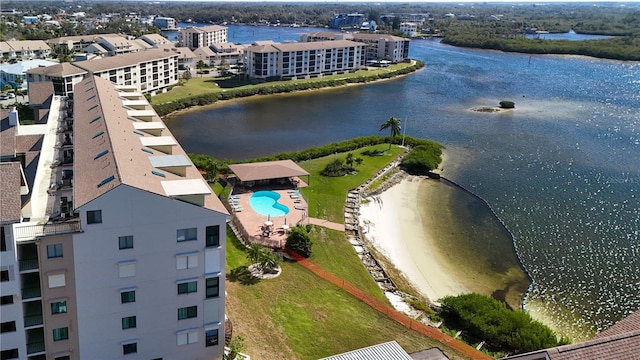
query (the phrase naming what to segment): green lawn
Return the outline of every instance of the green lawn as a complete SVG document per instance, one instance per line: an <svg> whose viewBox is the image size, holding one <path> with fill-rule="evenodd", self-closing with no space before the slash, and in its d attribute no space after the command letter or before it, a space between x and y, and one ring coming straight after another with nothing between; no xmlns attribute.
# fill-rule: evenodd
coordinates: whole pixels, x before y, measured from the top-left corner
<svg viewBox="0 0 640 360"><path fill-rule="evenodd" d="M320 218L339 223L344 223L344 207L346 196L349 190L357 187L393 160L405 150L395 145L388 151L388 144L375 145L354 151L354 156L363 158L363 164L357 167L358 174L339 177L326 177L319 174L328 163L337 158L345 159L347 153L342 153L303 162L298 164L310 173L310 186L301 190L309 203L309 216ZM384 156L365 156L362 152L375 149L384 150Z"/></svg>
<svg viewBox="0 0 640 360"><path fill-rule="evenodd" d="M408 63L393 64L387 68L377 68L374 70L360 70L348 74L330 75L319 78L269 82L257 84L250 84L246 82L232 79L228 77L217 78L209 77L201 77L195 74L182 86L175 86L168 92L156 95L151 98L151 104L160 104L191 96L203 94L211 92L219 92L223 91L227 88L264 87L268 87L283 83L306 83L338 79L363 77L374 74L381 74L395 71L412 65Z"/></svg>
<svg viewBox="0 0 640 360"><path fill-rule="evenodd" d="M341 289L321 279L303 267L291 262L282 263L282 274L274 279L261 281L254 285L245 285L227 281L226 311L233 324L234 336L241 335L245 340L245 352L257 359L316 359L388 341L396 340L408 353L437 346L452 359L463 359L458 354L444 345L405 328L394 321L379 313ZM347 249L336 231L315 231L314 238L321 235L325 240L315 239L313 261L360 287L368 287L367 291L380 291L364 268L352 249ZM227 238L227 270L242 265L249 265L243 247L229 230Z"/></svg>

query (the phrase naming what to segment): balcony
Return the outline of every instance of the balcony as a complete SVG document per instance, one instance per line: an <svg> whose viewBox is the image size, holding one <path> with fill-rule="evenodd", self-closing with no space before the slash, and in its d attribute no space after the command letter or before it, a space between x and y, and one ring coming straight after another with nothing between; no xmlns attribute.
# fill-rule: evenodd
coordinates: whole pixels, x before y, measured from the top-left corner
<svg viewBox="0 0 640 360"><path fill-rule="evenodd" d="M35 329L25 330L27 342L26 346L27 348L27 354L33 354L45 351L45 347L44 328L37 328Z"/></svg>
<svg viewBox="0 0 640 360"><path fill-rule="evenodd" d="M27 328L36 326L43 325L43 318L42 301L31 301L23 303L24 317L24 327Z"/></svg>
<svg viewBox="0 0 640 360"><path fill-rule="evenodd" d="M34 273L21 274L22 292L22 299L25 300L41 297L40 280L39 273L36 272Z"/></svg>
<svg viewBox="0 0 640 360"><path fill-rule="evenodd" d="M17 241L33 239L40 236L55 235L78 232L81 231L80 221L66 221L68 222L45 224L24 223L26 225L16 225L14 228L15 232L14 234Z"/></svg>
<svg viewBox="0 0 640 360"><path fill-rule="evenodd" d="M19 268L20 272L22 272L30 270L36 270L40 267L39 266L38 258L31 258L27 259L20 259L19 262Z"/></svg>
<svg viewBox="0 0 640 360"><path fill-rule="evenodd" d="M41 296L41 290L39 286L37 287L23 288L22 291L22 299L25 300L42 297Z"/></svg>

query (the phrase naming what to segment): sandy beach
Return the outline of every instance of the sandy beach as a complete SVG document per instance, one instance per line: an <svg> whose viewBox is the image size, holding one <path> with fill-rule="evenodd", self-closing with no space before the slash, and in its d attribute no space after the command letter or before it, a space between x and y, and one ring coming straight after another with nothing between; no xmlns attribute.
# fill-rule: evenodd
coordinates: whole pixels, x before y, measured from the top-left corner
<svg viewBox="0 0 640 360"><path fill-rule="evenodd" d="M420 292L434 302L444 296L461 294L470 291L452 275L448 265L437 252L433 245L434 239L427 228L418 206L423 202L417 199L421 182L430 181L414 177L410 177L395 185L380 195L363 204L360 209L360 220L366 239L388 258L405 276L415 287Z"/></svg>

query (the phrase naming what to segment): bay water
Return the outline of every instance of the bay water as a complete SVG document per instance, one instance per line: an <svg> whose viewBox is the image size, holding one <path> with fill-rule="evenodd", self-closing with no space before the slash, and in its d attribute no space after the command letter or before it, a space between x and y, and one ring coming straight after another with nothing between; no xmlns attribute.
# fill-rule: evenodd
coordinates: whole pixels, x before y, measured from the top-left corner
<svg viewBox="0 0 640 360"><path fill-rule="evenodd" d="M426 62L426 68L406 77L362 86L352 86L322 91L252 98L218 104L200 111L183 113L167 120L167 125L187 152L209 154L221 159L246 159L279 152L291 151L365 135L387 135L378 131L380 124L391 116L401 118L407 135L435 140L445 145L448 158L443 174L483 198L513 235L515 249L533 281L524 297L524 307L535 317L550 325L559 333L575 340L586 339L640 307L640 63L615 61L573 56L534 55L456 48L431 40L411 40L410 57ZM228 30L240 43L270 39L259 36L263 27L233 26ZM474 107L495 106L502 100L515 101L516 110L497 113L471 112ZM280 34L271 40L294 39L304 30L288 28L267 28Z"/></svg>

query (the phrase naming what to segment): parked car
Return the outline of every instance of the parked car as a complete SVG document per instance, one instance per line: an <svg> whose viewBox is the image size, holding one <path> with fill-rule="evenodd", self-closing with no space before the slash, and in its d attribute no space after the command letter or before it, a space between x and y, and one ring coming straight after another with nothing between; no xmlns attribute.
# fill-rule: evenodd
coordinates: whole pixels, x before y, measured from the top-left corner
<svg viewBox="0 0 640 360"><path fill-rule="evenodd" d="M16 98L16 97L15 93L10 93L6 94L8 95L10 99Z"/></svg>
<svg viewBox="0 0 640 360"><path fill-rule="evenodd" d="M10 99L10 98L9 94L0 94L0 100L6 100Z"/></svg>

